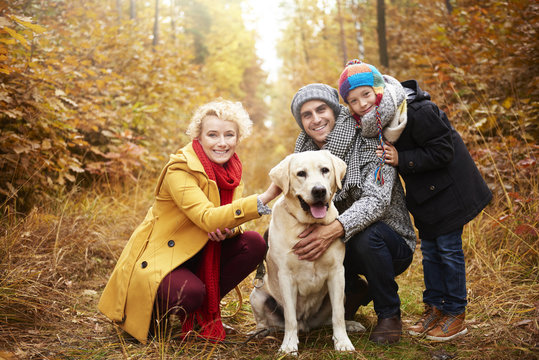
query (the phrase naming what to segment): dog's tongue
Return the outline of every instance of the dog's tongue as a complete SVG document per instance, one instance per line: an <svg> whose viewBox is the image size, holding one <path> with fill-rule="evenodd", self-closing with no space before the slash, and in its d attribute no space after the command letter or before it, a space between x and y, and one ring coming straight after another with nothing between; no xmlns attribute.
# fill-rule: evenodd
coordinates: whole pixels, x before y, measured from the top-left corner
<svg viewBox="0 0 539 360"><path fill-rule="evenodd" d="M310 206L310 210L313 217L318 219L326 217L327 209L325 205L326 204L315 204Z"/></svg>

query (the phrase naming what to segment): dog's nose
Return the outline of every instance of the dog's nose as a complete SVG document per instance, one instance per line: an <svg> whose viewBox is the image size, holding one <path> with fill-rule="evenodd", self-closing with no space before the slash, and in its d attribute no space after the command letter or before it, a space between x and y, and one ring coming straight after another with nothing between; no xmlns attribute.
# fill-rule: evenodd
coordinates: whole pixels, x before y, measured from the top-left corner
<svg viewBox="0 0 539 360"><path fill-rule="evenodd" d="M326 194L327 192L325 187L321 186L316 186L312 188L311 192L314 200L325 200Z"/></svg>

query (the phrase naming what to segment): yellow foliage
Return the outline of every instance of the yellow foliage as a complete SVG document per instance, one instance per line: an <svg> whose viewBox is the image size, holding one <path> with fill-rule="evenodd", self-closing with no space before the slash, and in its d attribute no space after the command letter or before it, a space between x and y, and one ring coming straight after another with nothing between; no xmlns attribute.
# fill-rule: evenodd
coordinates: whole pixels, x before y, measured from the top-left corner
<svg viewBox="0 0 539 360"><path fill-rule="evenodd" d="M38 196L43 192L57 191L76 182L123 181L137 178L142 171L157 171L168 155L187 142L185 129L194 108L219 96L240 100L249 95L243 92L247 69L255 63L254 37L243 28L239 6L202 1L196 6L205 5L214 17L211 31L203 44L210 52L204 63L195 65L191 34L178 32L184 25L185 18L177 18L176 38L169 37L170 27L161 26L161 42L154 47L148 35L152 32L152 17L144 17L154 12L150 4L140 4L137 20L119 22L114 11L100 0L91 0L83 2L42 2L40 12L31 7L24 9L15 3L8 5L7 18L0 17L0 58L9 61L0 63L0 74L17 72L17 77L1 78L7 96L0 96L0 116L10 120L3 125L0 147L0 190L6 187L8 179L15 189L11 197L0 197L1 205L23 203L30 193Z"/></svg>
<svg viewBox="0 0 539 360"><path fill-rule="evenodd" d="M20 34L16 31L8 27L3 27L4 32L5 31L11 36L18 41L24 46L28 49L28 45L26 39Z"/></svg>
<svg viewBox="0 0 539 360"><path fill-rule="evenodd" d="M33 24L30 19L24 20L20 17L19 17L13 15L9 16L7 16L18 23L23 26L29 29L34 33L40 34L46 31L46 28L43 27L38 24Z"/></svg>

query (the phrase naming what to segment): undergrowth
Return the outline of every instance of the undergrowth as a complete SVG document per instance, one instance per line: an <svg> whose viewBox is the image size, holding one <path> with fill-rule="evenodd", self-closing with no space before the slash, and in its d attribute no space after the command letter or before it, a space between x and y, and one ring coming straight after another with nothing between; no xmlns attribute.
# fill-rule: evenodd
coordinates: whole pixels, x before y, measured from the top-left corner
<svg viewBox="0 0 539 360"><path fill-rule="evenodd" d="M106 184L84 191L73 190L50 199L23 217L5 212L0 225L0 355L8 359L69 359L73 358L100 359L275 359L283 334L276 334L260 339L247 336L255 327L248 299L252 286L252 275L241 284L239 293L233 291L225 297L222 305L224 321L235 329L235 333L227 335L227 343L217 345L190 338L182 340L174 336L180 325L170 322L164 335L144 346L115 326L99 313L96 306L101 292L128 237L143 217L152 200L153 181L149 173L147 178L123 186ZM470 332L463 338L440 344L405 335L399 344L387 347L370 344L368 335L377 321L371 305L359 310L357 317L367 328L367 334L350 334L357 351L353 354L340 354L332 351L331 328L324 329L301 335L299 359L419 359L444 358L487 359L536 359L537 353L539 303L537 227L538 220L537 183L535 177L504 177L498 179L511 182L512 192L494 182L494 200L479 216L466 226L463 236L467 267L469 307L466 314ZM398 278L405 327L415 321L421 313L422 276L421 253L418 246L413 264ZM267 226L269 217L247 224L248 228L262 233ZM475 159L480 164L488 164L479 157ZM524 171L515 167L512 171Z"/></svg>
<svg viewBox="0 0 539 360"><path fill-rule="evenodd" d="M223 299L222 310L224 321L235 329L223 344L216 345L188 337L182 341L176 335L181 326L172 319L164 325L162 334L145 345L141 344L106 319L97 309L97 302L120 253L133 230L140 223L152 201L156 170L143 173L139 179L120 184L107 182L88 188L76 187L49 197L26 214L15 213L16 206L0 206L0 359L276 359L283 334L275 334L262 338L251 338L248 334L256 328L248 300L252 287L252 275L241 283L238 292L232 292ZM404 334L402 341L394 346L378 346L368 342L368 335L377 321L371 304L359 310L356 319L366 326L367 334L349 334L357 351L351 355L334 352L330 328L314 331L300 336L299 359L533 359L539 358L539 285L538 202L539 186L536 174L537 145L511 136L501 136L503 129L497 129L499 136L486 137L473 129L472 115L468 120L462 119L456 124L494 195L490 204L464 228L463 243L466 258L468 295L467 322L470 332L464 337L445 343L435 343ZM421 256L418 244L413 263L398 279L404 327L411 324L421 315L423 286ZM257 164L257 171L249 171L250 162L246 161L244 176L247 195L268 186L260 183L260 172L267 173L271 163ZM246 140L241 146L253 153L242 158L256 158L261 151L258 137ZM247 229L263 233L270 221L268 216L246 224Z"/></svg>

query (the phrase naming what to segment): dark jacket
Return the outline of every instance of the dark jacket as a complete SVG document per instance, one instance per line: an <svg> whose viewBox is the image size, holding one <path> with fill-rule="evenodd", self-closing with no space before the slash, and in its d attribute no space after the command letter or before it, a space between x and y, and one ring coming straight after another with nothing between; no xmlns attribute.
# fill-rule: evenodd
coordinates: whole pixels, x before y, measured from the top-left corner
<svg viewBox="0 0 539 360"><path fill-rule="evenodd" d="M460 135L451 125L445 113L432 102L428 93L421 90L415 80L409 80L402 83L408 93L407 125L395 145L399 155L398 169L406 185L406 201L408 209L413 216L421 239L430 239L455 231L474 218L492 199L492 195L469 153Z"/></svg>

